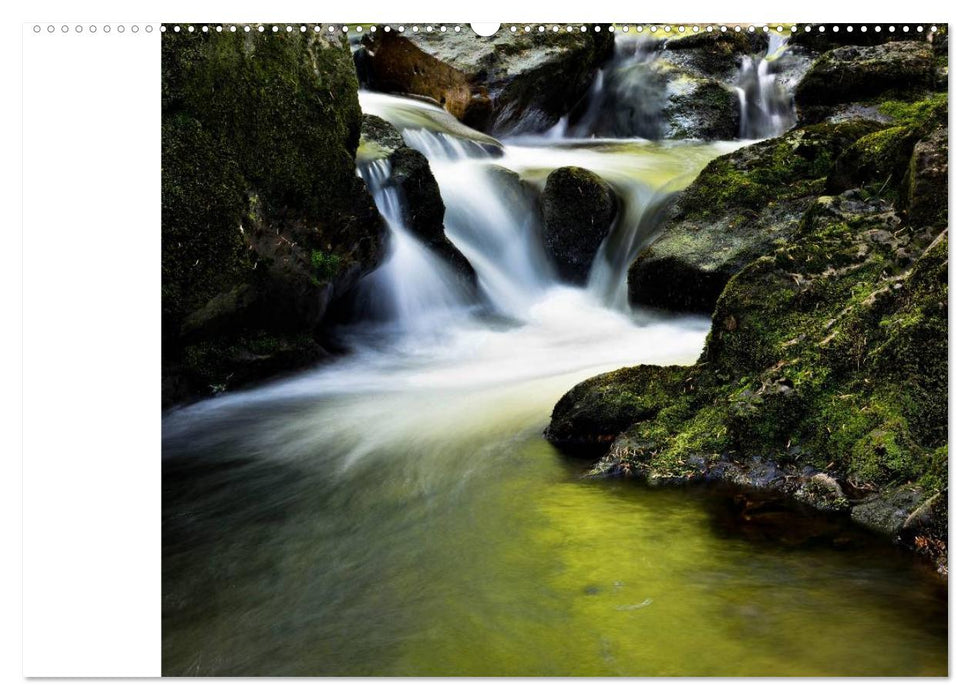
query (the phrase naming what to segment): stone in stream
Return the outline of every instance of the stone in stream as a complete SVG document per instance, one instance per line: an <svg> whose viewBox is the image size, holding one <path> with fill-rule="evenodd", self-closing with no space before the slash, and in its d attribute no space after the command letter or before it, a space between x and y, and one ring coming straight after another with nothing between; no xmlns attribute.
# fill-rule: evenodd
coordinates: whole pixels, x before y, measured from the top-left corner
<svg viewBox="0 0 971 700"><path fill-rule="evenodd" d="M463 122L483 131L506 133L543 131L551 127L583 98L592 82L597 67L605 61L612 51L613 35L608 31L565 32L539 34L515 33L505 25L491 37L481 37L470 32L422 33L405 37L394 30L366 35L357 58L358 69L363 83L372 90L427 96Z"/></svg>
<svg viewBox="0 0 971 700"><path fill-rule="evenodd" d="M544 245L562 279L569 282L585 283L599 246L609 233L618 209L617 198L608 184L596 174L579 167L564 167L555 170L548 176L542 197L542 208L544 220Z"/></svg>
<svg viewBox="0 0 971 700"><path fill-rule="evenodd" d="M424 155L418 151L408 147L398 130L387 121L372 115L365 115L358 152L358 160L389 159L391 167L389 184L397 188L401 195L403 212L403 223L416 238L452 266L471 288L475 287L476 274L471 264L445 235L444 226L445 207L438 184Z"/></svg>

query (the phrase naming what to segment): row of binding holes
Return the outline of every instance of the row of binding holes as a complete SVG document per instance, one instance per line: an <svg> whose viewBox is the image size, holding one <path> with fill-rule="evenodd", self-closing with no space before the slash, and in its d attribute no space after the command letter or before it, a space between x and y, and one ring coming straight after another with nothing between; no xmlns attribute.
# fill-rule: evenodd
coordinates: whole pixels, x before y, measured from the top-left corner
<svg viewBox="0 0 971 700"><path fill-rule="evenodd" d="M663 30L664 34L694 32L740 32L744 31L755 32L759 29L754 25L707 25L703 26L639 25L607 25L605 31L629 33L633 31L641 33L648 29L653 34ZM325 30L330 33L396 31L403 34L409 30L413 33L445 33L451 30L458 32L464 31L461 26L432 25L407 27L403 25L394 26L390 25L328 25ZM907 33L911 31L909 24L899 27L892 25L885 28L879 25L870 27L866 25L824 26L777 25L773 28L778 32L837 32L844 31L850 33L854 31L865 32L871 30L878 33L882 31ZM587 25L572 26L548 25L510 25L507 30L511 33L576 31L587 32ZM102 26L91 25L86 28L89 33L103 32L136 33L142 31L150 33L154 30L153 25L145 25L142 29L137 25ZM284 32L321 32L325 28L320 25L269 25L271 32ZM49 25L45 28L40 25L33 25L33 32L40 33L70 32L72 27ZM197 29L204 32L238 31L238 25L203 25ZM183 30L181 25L160 25L160 32L170 30L177 33ZM73 27L75 33L84 33L85 27L79 24ZM187 25L184 30L190 33L196 31L196 25ZM256 25L255 30L262 33L268 28L264 25ZM604 29L601 25L593 25L593 32L600 32ZM242 31L249 32L253 29L250 25L242 25ZM770 32L770 25L760 26L762 32ZM917 25L916 32L924 32L924 25ZM937 25L929 27L931 32L939 31Z"/></svg>

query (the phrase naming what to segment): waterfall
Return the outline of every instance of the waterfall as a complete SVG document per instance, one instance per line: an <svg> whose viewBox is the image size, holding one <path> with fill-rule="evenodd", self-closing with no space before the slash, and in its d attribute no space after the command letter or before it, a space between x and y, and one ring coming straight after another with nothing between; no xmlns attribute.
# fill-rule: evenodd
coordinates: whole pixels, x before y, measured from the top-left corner
<svg viewBox="0 0 971 700"><path fill-rule="evenodd" d="M740 139L761 139L777 136L785 131L795 123L795 112L792 99L785 88L777 79L776 62L784 53L786 46L786 38L776 33L769 33L769 46L765 56L757 58L744 57L740 71L734 87L739 96L740 106Z"/></svg>
<svg viewBox="0 0 971 700"><path fill-rule="evenodd" d="M584 106L579 116L550 134L554 136L566 135L578 138L603 137L636 137L654 139L662 139L667 126L664 111L669 98L665 68L660 60L659 43L656 39L645 37L618 37L614 55L605 67L597 71L594 81L584 101Z"/></svg>
<svg viewBox="0 0 971 700"><path fill-rule="evenodd" d="M466 315L473 301L465 290L466 286L449 265L421 243L403 224L403 209L398 190L390 183L391 165L387 158L360 164L359 172L372 194L380 214L384 219L390 232L390 252L385 262L361 281L358 299L359 317L393 324L401 331L409 333L426 333Z"/></svg>
<svg viewBox="0 0 971 700"><path fill-rule="evenodd" d="M590 170L608 182L620 203L617 219L594 257L584 295L595 308L627 312L627 269L656 233L672 195L687 185L712 158L735 149L741 142L690 142L671 144L641 140L570 140L553 132L499 142L466 127L435 105L409 98L361 92L361 108L394 124L408 146L425 154L445 204L444 233L475 269L480 294L491 310L508 319L529 322L546 299L566 287L557 278L542 243L543 234L539 199L549 172L570 165ZM418 318L441 320L443 314L467 313L468 301L445 295L451 270L427 251L400 224L400 209L394 189L386 186L388 163L382 160L361 168L393 233L393 253L388 262L373 275L371 299L394 300L394 315L413 325ZM652 61L653 43L638 42L625 57L633 67ZM609 76L595 82L595 90L608 90ZM392 279L398 270L408 275L405 281ZM566 121L554 128L565 129Z"/></svg>

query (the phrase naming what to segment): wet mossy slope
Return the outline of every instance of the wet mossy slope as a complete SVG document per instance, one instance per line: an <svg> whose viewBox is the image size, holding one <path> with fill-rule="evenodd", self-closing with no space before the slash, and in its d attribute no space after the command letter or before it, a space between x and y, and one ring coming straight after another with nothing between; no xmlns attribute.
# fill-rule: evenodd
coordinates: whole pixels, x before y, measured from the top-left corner
<svg viewBox="0 0 971 700"><path fill-rule="evenodd" d="M209 394L314 361L322 352L313 337L327 306L381 260L386 233L373 202L355 171L354 161L361 125L356 76L345 40L312 33L263 33L240 26L236 32L169 31L162 40L162 198L163 402L167 404Z"/></svg>

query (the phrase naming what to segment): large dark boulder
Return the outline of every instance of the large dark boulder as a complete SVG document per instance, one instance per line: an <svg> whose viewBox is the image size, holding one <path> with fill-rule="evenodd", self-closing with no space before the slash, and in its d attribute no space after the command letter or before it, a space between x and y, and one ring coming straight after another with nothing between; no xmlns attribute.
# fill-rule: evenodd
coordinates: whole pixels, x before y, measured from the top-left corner
<svg viewBox="0 0 971 700"><path fill-rule="evenodd" d="M618 207L616 197L608 184L596 174L578 167L564 167L553 171L548 177L542 196L542 208L544 219L544 245L558 272L564 280L577 283L585 282L599 246L609 233Z"/></svg>
<svg viewBox="0 0 971 700"><path fill-rule="evenodd" d="M167 404L204 395L307 364L322 355L314 339L327 307L381 261L388 233L362 181L355 174L355 156L361 124L357 82L346 41L320 33L202 32L166 33L162 39L162 261L163 402Z"/></svg>

